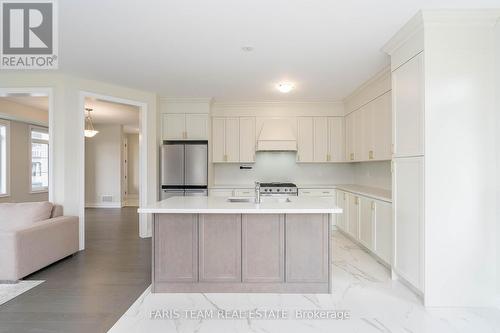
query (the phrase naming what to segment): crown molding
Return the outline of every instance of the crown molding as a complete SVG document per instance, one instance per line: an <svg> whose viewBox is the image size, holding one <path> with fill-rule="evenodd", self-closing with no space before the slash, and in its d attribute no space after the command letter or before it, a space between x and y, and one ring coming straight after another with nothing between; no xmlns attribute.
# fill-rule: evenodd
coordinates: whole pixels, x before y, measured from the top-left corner
<svg viewBox="0 0 500 333"><path fill-rule="evenodd" d="M263 106L290 105L323 104L343 104L343 100L306 100L284 101L260 101L238 100L214 100L213 104L219 106Z"/></svg>
<svg viewBox="0 0 500 333"><path fill-rule="evenodd" d="M386 76L390 76L391 74L391 66L390 64L385 66L382 70L378 71L375 75L371 77L366 81L359 86L347 96L343 99L343 103L344 103L356 96L365 89L374 83Z"/></svg>
<svg viewBox="0 0 500 333"><path fill-rule="evenodd" d="M449 25L474 26L494 26L500 23L500 9L476 9L472 10L468 9L443 9L439 10L421 10L408 21L381 49L385 53L392 55L400 46L404 44L416 34L422 32L428 26L445 26Z"/></svg>
<svg viewBox="0 0 500 333"><path fill-rule="evenodd" d="M170 102L175 103L206 103L210 104L213 102L213 98L204 98L176 97L159 97L160 101Z"/></svg>

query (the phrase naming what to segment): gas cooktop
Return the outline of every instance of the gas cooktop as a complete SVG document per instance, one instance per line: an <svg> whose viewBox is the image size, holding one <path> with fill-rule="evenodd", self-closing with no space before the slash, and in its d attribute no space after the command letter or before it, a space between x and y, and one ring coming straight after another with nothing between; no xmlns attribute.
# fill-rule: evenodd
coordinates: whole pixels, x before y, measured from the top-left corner
<svg viewBox="0 0 500 333"><path fill-rule="evenodd" d="M260 193L266 195L266 194L277 195L297 195L298 191L297 192L297 187L295 184L291 183L269 182L271 183L261 183L260 186Z"/></svg>

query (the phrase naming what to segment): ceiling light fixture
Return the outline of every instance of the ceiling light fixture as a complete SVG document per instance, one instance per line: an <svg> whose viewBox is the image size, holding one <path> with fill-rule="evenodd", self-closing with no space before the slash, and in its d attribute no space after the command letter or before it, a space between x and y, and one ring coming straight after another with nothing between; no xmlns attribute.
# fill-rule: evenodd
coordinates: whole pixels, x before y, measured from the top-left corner
<svg viewBox="0 0 500 333"><path fill-rule="evenodd" d="M95 135L99 133L99 131L95 130L93 125L92 120L90 113L90 112L94 110L90 108L85 108L85 111L87 111L87 115L85 118L85 128L84 133L85 137L91 138L95 136Z"/></svg>
<svg viewBox="0 0 500 333"><path fill-rule="evenodd" d="M246 46L241 47L241 50L245 52L250 52L254 50L254 47L248 45Z"/></svg>
<svg viewBox="0 0 500 333"><path fill-rule="evenodd" d="M277 89L282 93L288 93L292 90L294 89L294 84L289 82L282 82L277 85Z"/></svg>

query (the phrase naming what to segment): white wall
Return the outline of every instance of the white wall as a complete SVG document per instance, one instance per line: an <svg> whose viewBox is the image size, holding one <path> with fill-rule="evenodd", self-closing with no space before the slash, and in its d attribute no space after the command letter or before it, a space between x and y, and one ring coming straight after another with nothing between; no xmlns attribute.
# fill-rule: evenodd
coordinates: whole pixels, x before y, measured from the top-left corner
<svg viewBox="0 0 500 333"><path fill-rule="evenodd" d="M352 183L353 179L352 167L348 164L306 164L296 163L296 154L291 152L260 152L256 154L256 160L252 170L239 170L240 164L218 164L214 165L214 186L221 185L249 185L253 187L254 181L271 182L269 181L292 182L301 185L315 185L347 183Z"/></svg>
<svg viewBox="0 0 500 333"><path fill-rule="evenodd" d="M377 162L370 162L356 163L352 164L353 166L353 183L355 184L391 190L392 179L391 166L391 161L379 161Z"/></svg>
<svg viewBox="0 0 500 333"><path fill-rule="evenodd" d="M128 148L127 157L128 161L127 166L128 195L131 196L137 196L139 192L139 134L127 134L127 150Z"/></svg>
<svg viewBox="0 0 500 333"><path fill-rule="evenodd" d="M499 109L495 107L495 71L494 26L500 16L500 12L477 11L469 12L424 13L425 44L424 49L426 97L425 102L425 267L425 304L431 306L482 306L491 304L498 285L496 280L497 230L499 222L497 214L496 197L498 144L495 124Z"/></svg>
<svg viewBox="0 0 500 333"><path fill-rule="evenodd" d="M497 205L496 203L497 211L497 221L499 221L496 226L497 230L497 238L496 242L497 250L497 275L496 279L497 283L497 307L500 308L500 175L500 112L496 112L496 140L497 146L496 150L497 160L497 169L496 173L497 187ZM500 62L497 61L496 64L496 76L495 74L496 82L495 81L496 88L496 109L500 111ZM496 27L495 38L496 50L496 54L495 58L500 60L500 24L497 23Z"/></svg>
<svg viewBox="0 0 500 333"><path fill-rule="evenodd" d="M31 176L31 167L30 152L31 148L30 133L30 124L16 121L10 121L10 139L9 143L10 147L10 195L7 197L0 197L0 202L23 202L44 201L48 201L48 192L36 193L31 193L31 184L30 180ZM3 104L0 108L0 113L4 113L2 111ZM38 110L39 114L44 111Z"/></svg>
<svg viewBox="0 0 500 333"><path fill-rule="evenodd" d="M91 138L85 138L85 203L86 207L121 207L122 197L121 184L122 146L123 130L123 126L119 125L94 125L95 129L99 131L97 135ZM103 201L102 196L112 196L112 202L107 202Z"/></svg>
<svg viewBox="0 0 500 333"><path fill-rule="evenodd" d="M157 97L155 93L142 91L97 81L83 79L47 71L34 72L10 71L0 73L0 88L14 88L23 89L36 87L52 89L53 119L50 120L53 140L53 158L52 170L54 175L52 192L54 202L63 205L66 214L79 216L80 220L84 220L84 150L82 106L82 91L136 101L144 103L147 109L146 120L143 125L147 130L147 135L142 136L140 140L146 147L145 156L140 157L146 180L140 184L144 194L141 198L141 205L157 201L158 164L159 124L157 120ZM151 235L151 227L150 220L141 227L141 236ZM83 248L84 242L83 223L80 228L80 247Z"/></svg>

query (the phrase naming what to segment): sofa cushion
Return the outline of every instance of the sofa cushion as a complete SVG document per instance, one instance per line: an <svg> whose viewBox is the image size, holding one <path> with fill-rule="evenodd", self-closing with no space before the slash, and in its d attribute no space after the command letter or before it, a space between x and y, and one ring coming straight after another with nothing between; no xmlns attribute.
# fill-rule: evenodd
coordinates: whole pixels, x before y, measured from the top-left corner
<svg viewBox="0 0 500 333"><path fill-rule="evenodd" d="M22 229L23 227L27 227L37 222L49 219L51 217L53 205L49 202L26 202L22 203L0 203L0 230L9 230Z"/></svg>

